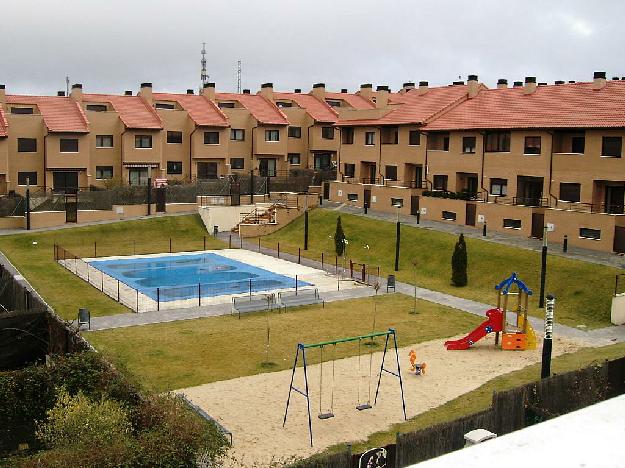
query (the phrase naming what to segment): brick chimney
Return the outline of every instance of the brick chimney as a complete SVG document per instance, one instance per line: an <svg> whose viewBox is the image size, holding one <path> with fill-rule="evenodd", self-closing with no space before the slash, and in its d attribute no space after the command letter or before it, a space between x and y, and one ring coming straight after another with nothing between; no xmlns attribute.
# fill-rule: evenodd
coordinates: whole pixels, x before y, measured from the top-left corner
<svg viewBox="0 0 625 468"><path fill-rule="evenodd" d="M146 82L142 83L141 82L140 88L139 95L145 99L148 103L152 104L153 100L152 91L152 83Z"/></svg>
<svg viewBox="0 0 625 468"><path fill-rule="evenodd" d="M377 86L376 91L376 108L380 109L381 108L385 108L388 106L389 94L390 91L388 86Z"/></svg>
<svg viewBox="0 0 625 468"><path fill-rule="evenodd" d="M501 78L503 79L498 79L497 84L497 88L500 89L505 89L508 87L508 83L507 79L505 79Z"/></svg>
<svg viewBox="0 0 625 468"><path fill-rule="evenodd" d="M361 84L359 94L364 98L368 100L372 101L373 95L373 93L372 84L368 83L364 84Z"/></svg>
<svg viewBox="0 0 625 468"><path fill-rule="evenodd" d="M295 88L294 91L295 94L300 94L301 92L301 88Z"/></svg>
<svg viewBox="0 0 625 468"><path fill-rule="evenodd" d="M597 90L601 89L606 86L606 72L596 71L593 76L593 90Z"/></svg>
<svg viewBox="0 0 625 468"><path fill-rule="evenodd" d="M0 105L5 104L6 102L6 91L5 86L4 84L0 84Z"/></svg>
<svg viewBox="0 0 625 468"><path fill-rule="evenodd" d="M324 83L317 83L313 85L311 94L319 99L323 101L325 100L326 92Z"/></svg>
<svg viewBox="0 0 625 468"><path fill-rule="evenodd" d="M82 84L77 83L72 85L70 97L75 101L79 103L83 102L82 101Z"/></svg>
<svg viewBox="0 0 625 468"><path fill-rule="evenodd" d="M536 81L536 77L525 77L524 90L524 94L531 94L535 92L537 87Z"/></svg>
<svg viewBox="0 0 625 468"><path fill-rule="evenodd" d="M214 101L215 99L215 83L205 83L203 88L201 92L201 94L209 99L209 100Z"/></svg>
<svg viewBox="0 0 625 468"><path fill-rule="evenodd" d="M513 84L513 86L514 88L518 88L523 87L523 82L519 81L515 81Z"/></svg>
<svg viewBox="0 0 625 468"><path fill-rule="evenodd" d="M428 92L429 87L429 83L426 81L421 81L419 82L418 93L420 95L422 95Z"/></svg>
<svg viewBox="0 0 625 468"><path fill-rule="evenodd" d="M242 94L249 94L247 95L251 94L251 93L250 89L243 89L242 92Z"/></svg>
<svg viewBox="0 0 625 468"><path fill-rule="evenodd" d="M473 98L477 96L479 92L479 85L478 76L476 75L469 75L467 80L468 92L468 96L469 98Z"/></svg>
<svg viewBox="0 0 625 468"><path fill-rule="evenodd" d="M400 93L406 93L410 91L411 90L415 89L415 83L413 82L405 82L407 83L403 83L402 90L401 88Z"/></svg>
<svg viewBox="0 0 625 468"><path fill-rule="evenodd" d="M273 83L270 82L261 84L260 95L271 101L273 101Z"/></svg>
<svg viewBox="0 0 625 468"><path fill-rule="evenodd" d="M189 95L193 95L194 94L194 90L192 89L187 89L186 93Z"/></svg>

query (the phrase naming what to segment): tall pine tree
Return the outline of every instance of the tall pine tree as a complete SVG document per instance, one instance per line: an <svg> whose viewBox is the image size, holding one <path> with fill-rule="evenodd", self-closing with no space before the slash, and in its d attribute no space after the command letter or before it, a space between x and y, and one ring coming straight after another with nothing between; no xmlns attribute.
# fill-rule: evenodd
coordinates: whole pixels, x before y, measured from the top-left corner
<svg viewBox="0 0 625 468"><path fill-rule="evenodd" d="M459 238L455 246L452 258L452 276L451 280L453 285L459 287L466 286L468 283L467 268L468 264L467 257L467 248L463 234L460 234Z"/></svg>
<svg viewBox="0 0 625 468"><path fill-rule="evenodd" d="M334 237L336 254L339 256L343 255L345 247L345 235L342 226L341 222L341 218L339 215L337 218L336 232Z"/></svg>

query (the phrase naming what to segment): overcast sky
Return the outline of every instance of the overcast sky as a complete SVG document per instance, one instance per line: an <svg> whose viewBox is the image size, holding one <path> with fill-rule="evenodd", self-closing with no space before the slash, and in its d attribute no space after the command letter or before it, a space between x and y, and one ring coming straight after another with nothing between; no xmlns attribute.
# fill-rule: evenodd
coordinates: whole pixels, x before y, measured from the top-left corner
<svg viewBox="0 0 625 468"><path fill-rule="evenodd" d="M65 75L73 82L83 83L85 92L122 92L126 89L137 90L140 82L151 81L156 91L182 91L199 87L201 42L206 42L209 79L216 82L218 91L236 91L236 60L242 60L242 86L256 92L262 82L273 82L276 89L289 90L298 87L308 91L313 83L325 82L328 88L356 90L361 83L385 84L396 90L405 81L427 80L432 84L447 84L469 74L478 74L481 81L492 87L498 78L521 81L524 76L537 76L538 81L569 80L591 80L593 70L607 71L608 77L625 75L625 34L623 30L625 3L621 0L532 0L414 1L374 0L202 0L1 0L0 5L0 83L6 84L8 93L54 93L65 88Z"/></svg>

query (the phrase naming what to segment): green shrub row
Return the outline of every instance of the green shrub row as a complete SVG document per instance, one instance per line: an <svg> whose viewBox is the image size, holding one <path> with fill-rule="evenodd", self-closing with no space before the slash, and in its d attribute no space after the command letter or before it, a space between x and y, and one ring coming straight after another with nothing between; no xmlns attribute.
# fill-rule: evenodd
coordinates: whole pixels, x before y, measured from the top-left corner
<svg viewBox="0 0 625 468"><path fill-rule="evenodd" d="M470 200L475 199L475 195L465 191L459 192L451 192L440 190L435 190L433 191L425 191L421 194L426 197L443 198L447 199Z"/></svg>

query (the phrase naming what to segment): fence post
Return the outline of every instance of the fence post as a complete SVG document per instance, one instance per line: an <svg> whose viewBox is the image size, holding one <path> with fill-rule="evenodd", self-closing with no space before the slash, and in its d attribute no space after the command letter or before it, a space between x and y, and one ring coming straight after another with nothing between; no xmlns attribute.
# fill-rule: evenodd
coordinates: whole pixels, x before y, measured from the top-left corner
<svg viewBox="0 0 625 468"><path fill-rule="evenodd" d="M94 241L94 258L97 257L97 243L98 242Z"/></svg>
<svg viewBox="0 0 625 468"><path fill-rule="evenodd" d="M249 284L249 295L251 299L252 293L252 280L250 277Z"/></svg>
<svg viewBox="0 0 625 468"><path fill-rule="evenodd" d="M261 239L259 236L258 241L258 252L262 251L261 250Z"/></svg>
<svg viewBox="0 0 625 468"><path fill-rule="evenodd" d="M89 264L87 264L87 281L89 285L90 283L90 275Z"/></svg>
<svg viewBox="0 0 625 468"><path fill-rule="evenodd" d="M229 238L228 247L229 249L232 248L232 236L233 235L229 234Z"/></svg>
<svg viewBox="0 0 625 468"><path fill-rule="evenodd" d="M169 241L169 253L172 253L172 240L170 236Z"/></svg>
<svg viewBox="0 0 625 468"><path fill-rule="evenodd" d="M301 262L301 248L298 248L298 264L302 263Z"/></svg>
<svg viewBox="0 0 625 468"><path fill-rule="evenodd" d="M203 250L206 250L206 236L203 236Z"/></svg>
<svg viewBox="0 0 625 468"><path fill-rule="evenodd" d="M241 250L243 247L243 240L241 234L239 232L240 245Z"/></svg>
<svg viewBox="0 0 625 468"><path fill-rule="evenodd" d="M568 252L568 236L566 235L564 235L563 246L563 252L566 253Z"/></svg>
<svg viewBox="0 0 625 468"><path fill-rule="evenodd" d="M338 255L335 255L335 273L338 274Z"/></svg>
<svg viewBox="0 0 625 468"><path fill-rule="evenodd" d="M201 307L201 283L198 283L198 306Z"/></svg>
<svg viewBox="0 0 625 468"><path fill-rule="evenodd" d="M487 226L486 221L483 225L483 229L482 234L485 238L487 234Z"/></svg>
<svg viewBox="0 0 625 468"><path fill-rule="evenodd" d="M117 301L120 302L120 282L121 281L117 280Z"/></svg>
<svg viewBox="0 0 625 468"><path fill-rule="evenodd" d="M324 254L322 251L321 255L321 259L322 271L324 268Z"/></svg>
<svg viewBox="0 0 625 468"><path fill-rule="evenodd" d="M140 291L136 290L136 308L137 314L139 311L139 292Z"/></svg>
<svg viewBox="0 0 625 468"><path fill-rule="evenodd" d="M362 266L362 280L364 284L366 281L366 264L363 263Z"/></svg>
<svg viewBox="0 0 625 468"><path fill-rule="evenodd" d="M104 292L104 272L101 272L101 291Z"/></svg>
<svg viewBox="0 0 625 468"><path fill-rule="evenodd" d="M280 244L278 241L277 246L277 257L280 258Z"/></svg>
<svg viewBox="0 0 625 468"><path fill-rule="evenodd" d="M161 310L160 309L160 287L157 287L157 311Z"/></svg>
<svg viewBox="0 0 625 468"><path fill-rule="evenodd" d="M295 292L297 296L298 293L298 275L295 275Z"/></svg>

